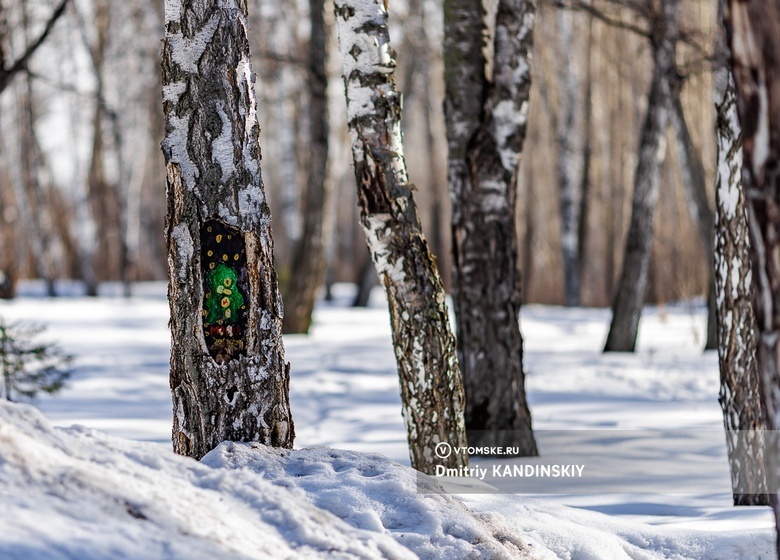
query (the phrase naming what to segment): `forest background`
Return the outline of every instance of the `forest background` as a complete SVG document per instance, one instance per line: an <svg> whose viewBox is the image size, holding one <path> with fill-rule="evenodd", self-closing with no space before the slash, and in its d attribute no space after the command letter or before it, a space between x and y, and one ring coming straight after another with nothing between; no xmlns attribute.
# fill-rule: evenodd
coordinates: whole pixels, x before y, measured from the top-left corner
<svg viewBox="0 0 780 560"><path fill-rule="evenodd" d="M159 52L164 18L162 3L151 0L74 0L21 74L0 97L0 227L2 290L9 296L16 278L85 279L89 290L106 281L131 282L166 279L164 162L159 147L164 131L160 92ZM573 181L573 202L581 218L578 228L580 304L591 306L609 306L619 279L629 219L640 127L645 114L652 67L650 42L641 33L648 23L633 3L607 0L589 5L540 3L536 26L529 125L519 177L518 228L524 303L566 304L562 238L561 176ZM276 263L283 289L291 280L294 250L301 237L307 211L305 199L310 140L306 53L310 28L308 0L249 0L250 37L257 80L264 181L272 213ZM446 144L443 113L442 8L440 0L412 2L394 0L391 27L399 65L396 74L404 105L404 129L407 159L424 227L447 287L450 268L449 207L446 178ZM649 278L648 302L660 303L706 295L710 264L697 227L697 214L686 184L674 129L670 126L664 151ZM371 285L377 279L359 226L340 65L331 5L326 2L326 21L329 27L328 104L330 119L326 222L326 282L345 281ZM716 2L697 0L683 3L677 68L683 78L680 98L690 134L704 170L710 201L714 200L715 151L713 82L710 55L717 29ZM2 3L0 37L6 60L15 60L44 29L54 8L49 0Z"/></svg>

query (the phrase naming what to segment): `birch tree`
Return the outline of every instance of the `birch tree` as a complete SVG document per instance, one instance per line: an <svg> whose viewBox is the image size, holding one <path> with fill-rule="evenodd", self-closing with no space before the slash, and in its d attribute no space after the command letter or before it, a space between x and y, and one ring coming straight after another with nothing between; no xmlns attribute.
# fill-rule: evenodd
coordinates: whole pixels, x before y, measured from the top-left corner
<svg viewBox="0 0 780 560"><path fill-rule="evenodd" d="M177 453L200 458L223 440L254 441L281 447L291 447L294 433L289 404L289 365L285 363L281 332L282 309L274 267L270 217L261 177L259 131L246 24L246 4L238 0L166 0L162 71L166 133L162 148L166 160L168 211L166 234L168 252L172 342L170 378L174 405L173 446Z"/></svg>
<svg viewBox="0 0 780 560"><path fill-rule="evenodd" d="M499 0L495 18L494 57L490 81L485 76L487 61L482 48L486 28L482 0L448 0L445 4L445 108L449 154L449 187L452 201L453 261L452 286L458 329L458 348L466 393L466 427L473 432L470 444L518 446L523 455L537 455L524 388L523 343L518 323L521 302L520 275L517 265L517 237L515 229L517 171L526 129L530 80L530 63L536 6L533 0Z"/></svg>
<svg viewBox="0 0 780 560"><path fill-rule="evenodd" d="M732 69L737 95L737 108L742 131L743 162L742 177L748 220L753 283L755 291L757 374L767 428L775 433L780 427L780 304L780 264L778 258L780 247L780 177L777 170L780 165L780 6L779 1L729 0L727 13ZM774 453L768 452L765 457L768 491L775 491L780 472L780 460L775 446ZM780 500L772 500L776 520L780 519ZM777 545L780 552L780 531Z"/></svg>
<svg viewBox="0 0 780 560"><path fill-rule="evenodd" d="M653 235L653 220L659 192L659 169L665 153L665 136L669 120L669 104L673 82L677 75L675 59L678 34L679 0L663 0L660 14L651 31L651 42L653 53L653 74L648 99L647 110L640 138L637 166L634 175L634 190L631 216L621 276L612 308L613 315L604 351L635 351L638 327L646 292Z"/></svg>
<svg viewBox="0 0 780 560"><path fill-rule="evenodd" d="M442 282L422 230L405 163L401 133L401 105L394 79L395 63L389 37L387 4L386 0L336 0L334 4L346 92L348 119L360 210L360 219L376 269L387 294L403 407L402 411L407 429L412 466L422 472L433 473L436 465L458 467L467 465L467 455L453 453L446 457L436 458L436 447L441 441L457 447L466 445L463 414L464 398L454 339L450 329Z"/></svg>
<svg viewBox="0 0 780 560"><path fill-rule="evenodd" d="M726 62L728 54L721 49L722 61L715 74L717 119L718 163L716 185L716 231L714 247L715 279L718 316L718 348L721 385L719 399L723 412L735 505L767 504L764 464L763 430L764 424L755 359L756 340L746 203L741 183L742 154L740 129L737 114L735 89Z"/></svg>

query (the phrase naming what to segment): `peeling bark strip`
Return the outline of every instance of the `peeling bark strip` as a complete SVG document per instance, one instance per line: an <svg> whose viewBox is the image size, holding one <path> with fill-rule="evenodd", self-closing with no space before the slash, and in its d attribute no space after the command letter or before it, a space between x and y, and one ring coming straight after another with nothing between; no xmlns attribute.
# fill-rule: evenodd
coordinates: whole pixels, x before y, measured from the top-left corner
<svg viewBox="0 0 780 560"><path fill-rule="evenodd" d="M648 101L647 111L640 138L637 166L634 175L634 189L631 219L626 244L623 266L617 294L612 307L613 315L604 351L631 352L635 350L639 324L646 291L653 236L653 218L657 204L659 187L659 169L665 154L665 136L669 119L669 108L672 84L677 75L675 62L676 46L679 35L678 25L680 0L664 0L660 17L652 32L653 60L654 66Z"/></svg>
<svg viewBox="0 0 780 560"><path fill-rule="evenodd" d="M737 94L737 105L743 136L743 184L747 207L755 301L757 336L757 371L767 429L780 430L780 1L728 0L727 29L730 33L731 63ZM780 458L769 453L766 458L767 481L780 481ZM776 520L780 520L780 503L775 496L773 502Z"/></svg>
<svg viewBox="0 0 780 560"><path fill-rule="evenodd" d="M291 448L294 434L289 405L289 365L285 363L281 332L282 307L274 269L269 207L266 203L260 171L259 129L246 29L246 6L239 0L165 0L166 37L163 48L163 106L166 118L166 135L162 146L166 161L168 210L166 233L168 252L172 342L170 379L174 406L173 443L175 452L200 458L223 440L255 441ZM228 335L227 326L240 328L241 332ZM222 285L222 297L214 299L214 292ZM217 252L224 243L230 251Z"/></svg>
<svg viewBox="0 0 780 560"><path fill-rule="evenodd" d="M764 424L755 359L756 340L747 220L745 209L745 200L741 187L742 150L736 108L736 97L730 73L725 67L718 71L717 113L718 169L716 188L715 276L717 300L720 377L721 385L719 399L723 412L735 505L767 505L764 466L764 447L762 435Z"/></svg>
<svg viewBox="0 0 780 560"><path fill-rule="evenodd" d="M467 399L466 425L472 439L469 445L499 445L520 447L522 455L538 455L524 389L523 344L518 322L521 302L520 272L517 267L517 237L515 229L516 184L518 165L526 130L530 79L530 66L536 5L530 0L499 0L497 13L492 84L485 77L486 62L482 49L486 28L481 0L446 0L445 5L445 108L449 153L449 185L452 202L453 260L453 295L458 327L458 348Z"/></svg>
<svg viewBox="0 0 780 560"><path fill-rule="evenodd" d="M442 283L422 231L403 156L400 97L395 88L393 52L389 40L386 3L381 0L336 0L335 9L346 90L349 125L361 213L360 218L374 263L387 293L403 406L403 416L407 427L412 467L426 473L433 473L436 465L455 467L467 465L468 457L454 453L445 458L438 458L435 451L437 443L446 442L454 446L466 444L463 415L464 397L453 336L450 330Z"/></svg>

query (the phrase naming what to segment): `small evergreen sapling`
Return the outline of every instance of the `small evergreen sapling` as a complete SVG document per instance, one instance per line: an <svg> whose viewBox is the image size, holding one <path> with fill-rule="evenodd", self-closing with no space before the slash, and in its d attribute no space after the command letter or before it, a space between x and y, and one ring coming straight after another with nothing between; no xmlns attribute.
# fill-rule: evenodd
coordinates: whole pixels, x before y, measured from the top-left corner
<svg viewBox="0 0 780 560"><path fill-rule="evenodd" d="M0 367L3 382L0 388L0 397L10 401L21 400L32 401L40 391L53 395L63 388L71 372L69 368L73 358L55 344L35 341L35 339L45 328L37 325L8 324L0 318Z"/></svg>

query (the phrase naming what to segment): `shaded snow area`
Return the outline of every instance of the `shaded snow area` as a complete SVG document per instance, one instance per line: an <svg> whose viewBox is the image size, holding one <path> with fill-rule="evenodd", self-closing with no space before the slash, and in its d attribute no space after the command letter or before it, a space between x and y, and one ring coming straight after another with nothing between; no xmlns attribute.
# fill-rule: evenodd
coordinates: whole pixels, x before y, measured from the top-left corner
<svg viewBox="0 0 780 560"><path fill-rule="evenodd" d="M550 456L549 436L556 430L584 430L579 445L622 437L617 431L682 430L682 434L716 434L668 445L660 437L622 443L614 449L630 486L582 493L477 493L448 496L433 492L430 480L420 487L409 465L386 304L377 290L368 309L350 309L351 287L336 286L334 302L318 304L310 336L285 336L286 356L291 363L291 400L297 435L295 451L276 451L244 444L222 444L199 463L170 453L171 401L168 383L168 311L164 285L135 285L133 298L40 297L43 288L28 284L14 302L0 302L0 316L8 321L33 319L49 328L41 338L56 341L77 359L70 385L58 396L37 402L46 420L28 406L0 406L0 559L225 558L533 558L577 560L649 559L773 559L775 534L772 512L766 507L733 507L719 405L717 354L702 351L707 315L703 303L648 308L642 316L637 354L601 354L610 319L609 311L528 306L522 310L528 397L542 454ZM663 471L667 465L690 465L672 475L681 492L664 493L640 475L643 464ZM488 465L485 459L472 459L472 465Z"/></svg>
<svg viewBox="0 0 780 560"><path fill-rule="evenodd" d="M0 556L3 560L132 558L137 559L172 558L236 559L241 558L395 558L533 558L520 551L527 546L500 523L483 522L452 497L418 492L414 471L380 456L327 449L292 451L269 450L258 445L226 443L214 450L201 463L175 455L155 445L116 438L87 428L53 429L41 415L29 406L0 403L0 528Z"/></svg>

